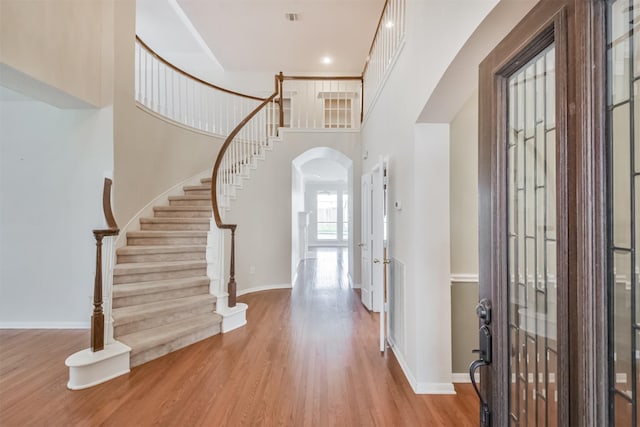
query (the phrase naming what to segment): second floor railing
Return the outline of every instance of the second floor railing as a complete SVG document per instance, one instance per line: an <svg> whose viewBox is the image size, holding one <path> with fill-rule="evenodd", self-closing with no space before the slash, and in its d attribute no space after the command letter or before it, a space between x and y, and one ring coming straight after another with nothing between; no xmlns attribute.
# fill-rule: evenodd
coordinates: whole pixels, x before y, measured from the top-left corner
<svg viewBox="0 0 640 427"><path fill-rule="evenodd" d="M227 137L237 124L260 104L265 98L258 97L237 92L214 85L186 72L175 66L155 52L136 36L135 55L135 97L137 102L145 108L179 124L205 132Z"/></svg>
<svg viewBox="0 0 640 427"><path fill-rule="evenodd" d="M364 95L363 100L363 112L369 112L399 52L405 38L406 23L405 0L386 0L362 73Z"/></svg>
<svg viewBox="0 0 640 427"><path fill-rule="evenodd" d="M359 129L362 115L362 80L360 76L321 77L299 76L286 76L281 74L277 77L282 81L282 122L279 127L298 129L336 129L340 130Z"/></svg>

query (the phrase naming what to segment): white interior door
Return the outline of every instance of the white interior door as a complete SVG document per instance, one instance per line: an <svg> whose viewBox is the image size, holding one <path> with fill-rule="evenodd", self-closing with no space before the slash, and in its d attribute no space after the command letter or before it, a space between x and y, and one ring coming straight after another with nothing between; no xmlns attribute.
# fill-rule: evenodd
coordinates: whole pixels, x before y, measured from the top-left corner
<svg viewBox="0 0 640 427"><path fill-rule="evenodd" d="M382 310L384 298L383 299L384 265L384 227L383 204L384 194L383 185L383 171L382 164L378 164L372 171L372 244L371 252L372 260L372 311L379 312Z"/></svg>
<svg viewBox="0 0 640 427"><path fill-rule="evenodd" d="M361 289L361 299L363 304L368 310L372 310L372 287L371 272L372 260L371 256L372 236L372 212L371 205L372 199L371 195L372 189L371 183L372 177L368 172L361 177L361 241L359 245L361 252L361 274L362 278Z"/></svg>

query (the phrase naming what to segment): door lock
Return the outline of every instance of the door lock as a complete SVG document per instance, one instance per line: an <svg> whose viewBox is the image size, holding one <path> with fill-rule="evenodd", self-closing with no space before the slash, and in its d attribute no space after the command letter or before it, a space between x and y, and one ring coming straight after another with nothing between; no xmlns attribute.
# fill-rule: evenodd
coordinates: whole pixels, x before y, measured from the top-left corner
<svg viewBox="0 0 640 427"><path fill-rule="evenodd" d="M476 370L484 366L490 366L492 359L492 336L489 326L491 322L491 304L487 299L483 299L476 305L476 313L480 320L481 326L479 330L479 348L472 351L474 353L478 353L478 359L470 364L469 371L471 382L480 401L480 425L484 427L491 425L491 413L487 400L485 400L479 388L476 383L475 376Z"/></svg>
<svg viewBox="0 0 640 427"><path fill-rule="evenodd" d="M390 264L391 260L389 259L385 259L382 261L384 265ZM378 258L374 258L373 261L373 263L380 263L380 260Z"/></svg>

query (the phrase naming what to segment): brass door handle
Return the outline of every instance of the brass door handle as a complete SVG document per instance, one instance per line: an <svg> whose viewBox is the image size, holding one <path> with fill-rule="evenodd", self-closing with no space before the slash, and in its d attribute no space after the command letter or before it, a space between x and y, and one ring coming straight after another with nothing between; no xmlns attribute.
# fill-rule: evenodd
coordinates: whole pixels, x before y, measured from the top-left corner
<svg viewBox="0 0 640 427"><path fill-rule="evenodd" d="M380 263L380 260L376 258L374 258L373 261L373 263Z"/></svg>
<svg viewBox="0 0 640 427"><path fill-rule="evenodd" d="M391 260L389 259L384 259L383 263L386 264L384 265L390 264Z"/></svg>

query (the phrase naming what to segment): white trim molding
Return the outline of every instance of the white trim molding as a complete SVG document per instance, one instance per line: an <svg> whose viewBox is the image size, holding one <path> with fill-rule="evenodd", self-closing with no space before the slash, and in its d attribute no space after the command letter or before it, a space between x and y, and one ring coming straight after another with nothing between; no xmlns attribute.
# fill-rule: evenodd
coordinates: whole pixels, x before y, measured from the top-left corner
<svg viewBox="0 0 640 427"><path fill-rule="evenodd" d="M251 287L246 289L238 290L237 292L237 296L240 296L248 294L257 292L273 290L282 289L292 289L292 284L288 283L286 284L280 284L270 285Z"/></svg>
<svg viewBox="0 0 640 427"><path fill-rule="evenodd" d="M234 330L246 325L247 323L246 316L246 312L248 308L247 304L241 303L237 303L235 307L219 307L216 311L216 313L222 316L222 320L221 331L223 334Z"/></svg>
<svg viewBox="0 0 640 427"><path fill-rule="evenodd" d="M72 390L78 390L88 388L102 383L130 372L130 354L131 348L115 340L114 342L106 345L103 350L94 352L89 349L82 350L71 355L65 360L65 364L69 369L69 379L67 387Z"/></svg>
<svg viewBox="0 0 640 427"><path fill-rule="evenodd" d="M397 347L393 340L389 336L388 340L390 347L415 394L436 394L455 395L456 392L452 382L448 383L419 382L411 372L401 352Z"/></svg>
<svg viewBox="0 0 640 427"><path fill-rule="evenodd" d="M450 277L450 282L453 283L478 283L479 281L479 275L477 274L460 273L456 274L457 273L452 273Z"/></svg>

